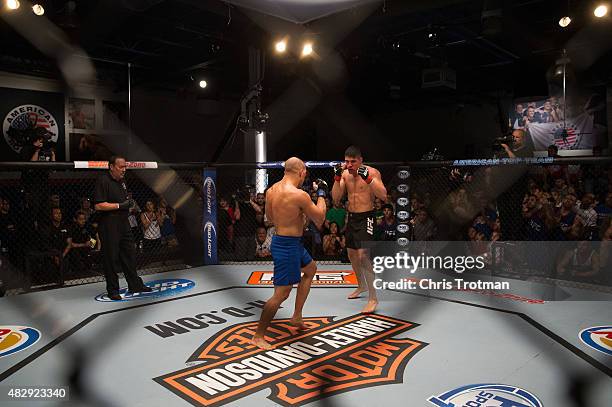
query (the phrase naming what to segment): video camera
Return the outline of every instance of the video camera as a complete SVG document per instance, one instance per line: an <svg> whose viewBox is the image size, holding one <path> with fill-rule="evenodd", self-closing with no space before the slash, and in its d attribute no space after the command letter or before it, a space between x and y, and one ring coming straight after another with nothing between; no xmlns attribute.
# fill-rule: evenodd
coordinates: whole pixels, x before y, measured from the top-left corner
<svg viewBox="0 0 612 407"><path fill-rule="evenodd" d="M514 139L512 135L513 134L508 134L501 137L499 137L495 138L492 145L492 149L494 152L503 151L504 149L501 144L505 144L511 149L512 149L514 144Z"/></svg>

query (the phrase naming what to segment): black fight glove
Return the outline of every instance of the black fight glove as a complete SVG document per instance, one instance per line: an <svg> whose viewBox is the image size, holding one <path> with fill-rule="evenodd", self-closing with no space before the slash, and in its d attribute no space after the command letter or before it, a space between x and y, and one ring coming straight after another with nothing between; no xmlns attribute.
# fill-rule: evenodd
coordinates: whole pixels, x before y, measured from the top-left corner
<svg viewBox="0 0 612 407"><path fill-rule="evenodd" d="M334 181L339 182L342 176L344 169L341 164L338 164L333 167L334 173Z"/></svg>
<svg viewBox="0 0 612 407"><path fill-rule="evenodd" d="M369 173L369 172L368 168L364 166L360 166L357 171L357 174L368 184L370 184L371 183L373 179Z"/></svg>
<svg viewBox="0 0 612 407"><path fill-rule="evenodd" d="M327 196L329 192L328 184L324 180L320 179L316 179L313 183L313 188L316 192L318 197L323 197L323 198Z"/></svg>

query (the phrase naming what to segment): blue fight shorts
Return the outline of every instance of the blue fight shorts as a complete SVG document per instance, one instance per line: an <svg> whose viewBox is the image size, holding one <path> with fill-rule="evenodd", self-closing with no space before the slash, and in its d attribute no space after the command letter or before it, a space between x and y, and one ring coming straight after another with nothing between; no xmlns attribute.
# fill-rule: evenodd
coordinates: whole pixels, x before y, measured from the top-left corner
<svg viewBox="0 0 612 407"><path fill-rule="evenodd" d="M300 237L296 237L273 235L270 248L273 259L274 269L274 280L273 282L275 286L284 286L296 284L301 280L301 268L309 264L313 259L304 247Z"/></svg>

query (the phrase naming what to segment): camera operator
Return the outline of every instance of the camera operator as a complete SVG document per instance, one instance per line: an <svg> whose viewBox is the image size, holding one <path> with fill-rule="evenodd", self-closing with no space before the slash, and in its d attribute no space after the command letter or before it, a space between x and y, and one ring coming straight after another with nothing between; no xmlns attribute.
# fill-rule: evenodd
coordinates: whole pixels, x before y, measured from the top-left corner
<svg viewBox="0 0 612 407"><path fill-rule="evenodd" d="M501 138L497 140L500 141L499 146L509 158L524 158L533 156L533 147L529 141L526 131L521 129L515 129L512 133L511 139L507 138ZM499 150L496 144L494 144L494 150Z"/></svg>
<svg viewBox="0 0 612 407"><path fill-rule="evenodd" d="M34 136L31 141L31 144L27 145L22 148L21 155L24 161L47 161L55 162L56 158L54 144L51 140L50 136L44 128L36 128Z"/></svg>

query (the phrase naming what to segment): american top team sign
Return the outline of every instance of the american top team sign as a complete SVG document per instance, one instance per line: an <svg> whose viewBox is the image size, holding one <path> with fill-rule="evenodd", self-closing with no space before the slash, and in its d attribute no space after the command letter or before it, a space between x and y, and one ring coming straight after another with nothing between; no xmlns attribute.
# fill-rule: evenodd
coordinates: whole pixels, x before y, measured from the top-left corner
<svg viewBox="0 0 612 407"><path fill-rule="evenodd" d="M362 388L402 382L404 369L410 358L427 344L416 340L396 337L419 325L383 315L368 315L360 314L334 321L333 317L316 317L303 319L308 329L300 332L285 320L277 320L272 323L266 335L275 348L271 350L263 350L249 344L257 326L257 322L242 323L228 327L209 339L193 353L187 362L202 362L197 365L158 377L153 380L194 405L211 406L220 406L268 388L272 390L268 398L277 403L288 406L300 406L318 399Z"/></svg>
<svg viewBox="0 0 612 407"><path fill-rule="evenodd" d="M58 142L59 129L58 124L54 116L43 107L32 104L26 104L12 108L4 118L2 127L4 138L13 151L19 153L23 147L32 140L32 136L43 129L46 131L51 141Z"/></svg>

